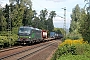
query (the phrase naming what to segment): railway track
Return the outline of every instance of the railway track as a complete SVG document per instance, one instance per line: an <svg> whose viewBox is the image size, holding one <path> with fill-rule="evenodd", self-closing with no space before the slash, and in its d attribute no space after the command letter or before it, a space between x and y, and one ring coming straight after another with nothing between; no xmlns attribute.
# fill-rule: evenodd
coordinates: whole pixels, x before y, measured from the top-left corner
<svg viewBox="0 0 90 60"><path fill-rule="evenodd" d="M24 47L22 46L17 46L15 47L6 48L1 50L0 49L0 53L3 52L4 52L16 49Z"/></svg>
<svg viewBox="0 0 90 60"><path fill-rule="evenodd" d="M24 47L22 46L15 46L13 47L5 48L0 50L0 54L2 52L4 52L16 49ZM50 41L52 39L48 38L50 39L45 39L45 41L49 40ZM33 44L32 43L32 45L33 45Z"/></svg>
<svg viewBox="0 0 90 60"><path fill-rule="evenodd" d="M54 41L55 42L52 41L48 41L50 42L43 43L37 46L35 46L31 48L26 49L22 51L11 54L0 58L0 60L21 60L28 57L29 55L29 57L34 54L50 46L56 42Z"/></svg>

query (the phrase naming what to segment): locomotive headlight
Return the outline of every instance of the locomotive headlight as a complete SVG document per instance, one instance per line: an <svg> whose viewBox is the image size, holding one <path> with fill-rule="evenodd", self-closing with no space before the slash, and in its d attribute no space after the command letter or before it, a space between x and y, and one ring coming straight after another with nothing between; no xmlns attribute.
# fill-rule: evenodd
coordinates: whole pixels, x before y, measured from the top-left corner
<svg viewBox="0 0 90 60"><path fill-rule="evenodd" d="M29 38L31 38L30 36Z"/></svg>

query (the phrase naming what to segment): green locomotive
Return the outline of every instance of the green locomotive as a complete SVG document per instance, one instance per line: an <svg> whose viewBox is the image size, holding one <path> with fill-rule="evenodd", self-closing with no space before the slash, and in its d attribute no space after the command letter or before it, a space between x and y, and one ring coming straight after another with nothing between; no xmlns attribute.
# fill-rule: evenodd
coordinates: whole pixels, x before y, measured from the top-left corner
<svg viewBox="0 0 90 60"><path fill-rule="evenodd" d="M18 33L19 39L18 37L18 42L21 44L30 44L31 43L43 41L42 34L42 30L35 28L27 26L23 26L19 28Z"/></svg>

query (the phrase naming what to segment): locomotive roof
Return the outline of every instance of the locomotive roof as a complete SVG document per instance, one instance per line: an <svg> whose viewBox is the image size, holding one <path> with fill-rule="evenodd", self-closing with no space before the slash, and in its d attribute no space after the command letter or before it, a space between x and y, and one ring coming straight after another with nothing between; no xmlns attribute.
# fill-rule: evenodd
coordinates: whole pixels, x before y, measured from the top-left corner
<svg viewBox="0 0 90 60"><path fill-rule="evenodd" d="M35 28L28 26L22 26L19 28L28 28L38 30L42 31L40 30L42 29Z"/></svg>
<svg viewBox="0 0 90 60"><path fill-rule="evenodd" d="M40 30L42 29L35 28L35 30Z"/></svg>
<svg viewBox="0 0 90 60"><path fill-rule="evenodd" d="M22 26L19 28L32 28L34 27L26 26Z"/></svg>

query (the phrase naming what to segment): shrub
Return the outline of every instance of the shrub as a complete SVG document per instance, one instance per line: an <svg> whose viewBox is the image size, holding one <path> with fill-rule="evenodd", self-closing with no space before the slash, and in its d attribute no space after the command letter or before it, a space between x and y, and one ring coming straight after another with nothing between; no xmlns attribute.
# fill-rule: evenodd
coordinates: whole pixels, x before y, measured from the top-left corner
<svg viewBox="0 0 90 60"><path fill-rule="evenodd" d="M71 33L69 33L66 38L66 39L70 39L74 40L81 39L82 38L81 34L73 32Z"/></svg>
<svg viewBox="0 0 90 60"><path fill-rule="evenodd" d="M3 45L3 47L13 46L16 42L17 38L18 40L18 35L14 34L13 33L10 37L6 36L0 36L0 45Z"/></svg>
<svg viewBox="0 0 90 60"><path fill-rule="evenodd" d="M84 44L89 43L82 40L84 39L73 40L69 39L65 40L62 44L61 42L60 46L67 45L78 44Z"/></svg>
<svg viewBox="0 0 90 60"><path fill-rule="evenodd" d="M73 55L73 56L78 56L78 55L85 55L85 56L83 56L84 57L86 56L87 59L88 59L88 57L90 57L90 54L89 53L90 53L90 45L87 42L83 41L83 39L80 39L80 40L71 40L71 39L67 39L67 40L65 40L65 41L59 45L59 47L58 48L57 51L55 53L52 59L52 60L58 60L59 59L59 60L62 60L61 58L61 56L63 59L64 60L64 57L69 55L72 56ZM82 56L80 56L80 59ZM87 53L87 52L89 52ZM67 57L66 58L67 58ZM76 57L75 57L76 58ZM78 58L78 57L77 58ZM72 60L72 59L71 59ZM78 60L78 59L77 60Z"/></svg>
<svg viewBox="0 0 90 60"><path fill-rule="evenodd" d="M90 60L90 58L85 55L65 55L67 56L62 56L56 60Z"/></svg>
<svg viewBox="0 0 90 60"><path fill-rule="evenodd" d="M7 36L0 36L0 44L3 45L3 48L5 44L9 42L8 41L7 38L8 40Z"/></svg>

